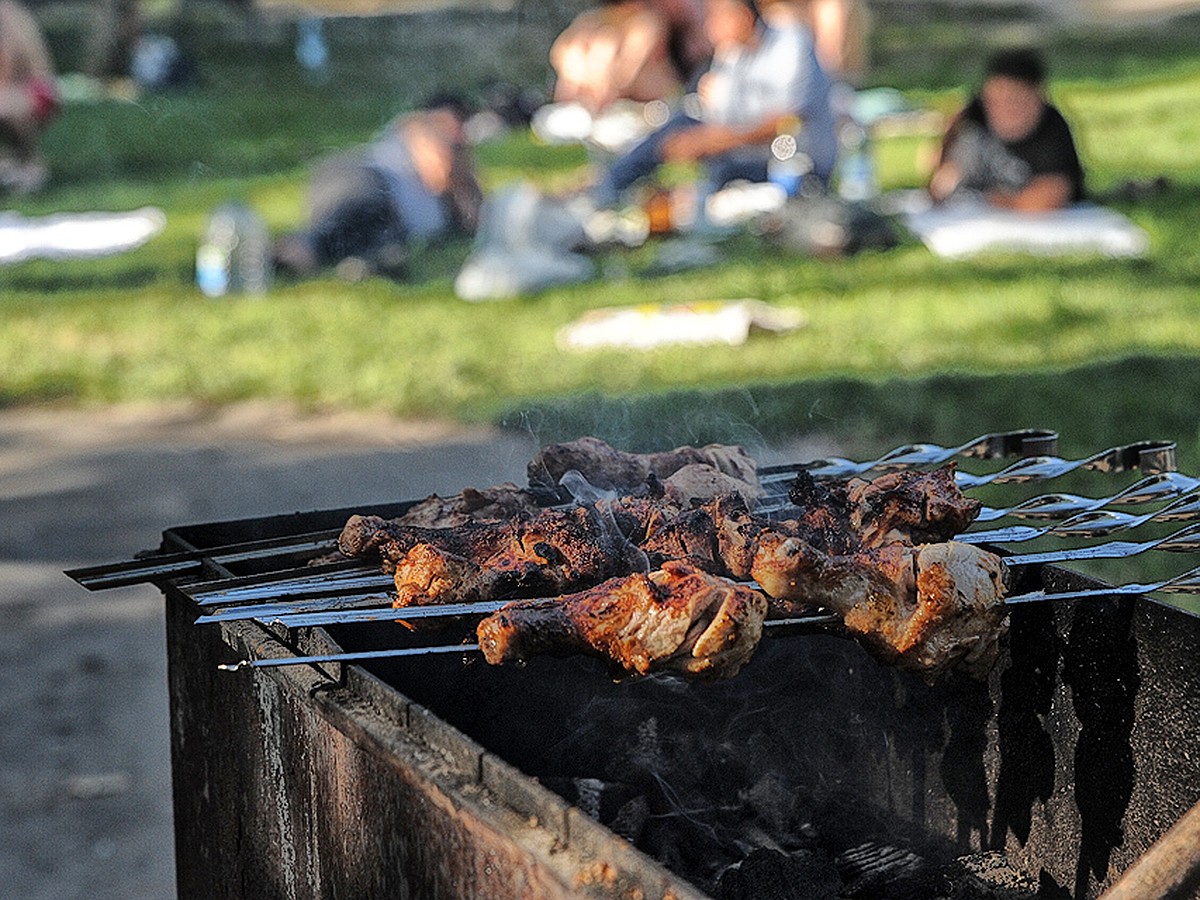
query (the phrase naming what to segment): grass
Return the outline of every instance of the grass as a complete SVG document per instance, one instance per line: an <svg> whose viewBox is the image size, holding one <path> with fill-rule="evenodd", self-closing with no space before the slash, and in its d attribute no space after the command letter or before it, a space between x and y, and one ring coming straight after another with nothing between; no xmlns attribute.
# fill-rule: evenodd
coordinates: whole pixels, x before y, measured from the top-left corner
<svg viewBox="0 0 1200 900"><path fill-rule="evenodd" d="M1142 261L992 257L969 262L942 262L911 241L893 251L830 262L782 254L747 236L725 244L718 267L664 277L651 276L655 247L604 258L605 280L499 303L472 305L455 300L449 286L468 244L453 243L418 259L411 282L345 284L331 277L278 286L264 299L204 300L191 284L195 245L212 208L232 196L251 202L278 232L301 223L307 162L326 151L365 140L393 114L444 82L470 91L495 78L541 84L545 42L559 24L543 9L540 18L447 13L402 21L346 21L331 31L334 69L327 84L309 85L295 72L290 25L264 25L249 38L222 20L170 25L200 62L204 81L186 92L69 105L45 141L57 178L52 191L16 206L23 213L160 206L169 214L165 232L141 249L104 260L25 263L0 269L0 402L101 404L129 400L193 398L212 403L271 397L313 408L379 408L400 415L536 423L547 433L606 429L605 422L654 423L661 443L675 427L683 437L733 429L775 435L816 430L870 447L897 435L951 441L1018 422L1056 427L1089 450L1127 436L1165 436L1195 442L1197 419L1186 392L1200 347L1200 249L1194 239L1200 202L1200 77L1200 19L1181 20L1164 29L1040 30L1055 57L1055 97L1075 125L1094 188L1165 173L1173 180L1168 193L1122 208L1152 234L1153 251ZM748 296L807 312L808 327L785 335L755 336L740 348L574 353L557 348L558 328L596 307ZM976 76L980 46L1028 33L1028 20L1000 9L981 32L956 7L884 5L876 33L876 81L903 88L916 102L951 110ZM547 148L516 132L478 149L485 180L493 187L525 176L554 187L581 178L584 156L572 148ZM886 187L919 185L922 138L895 138L878 148ZM473 29L491 41L487 53L464 41ZM66 56L72 45L65 24L54 44Z"/></svg>

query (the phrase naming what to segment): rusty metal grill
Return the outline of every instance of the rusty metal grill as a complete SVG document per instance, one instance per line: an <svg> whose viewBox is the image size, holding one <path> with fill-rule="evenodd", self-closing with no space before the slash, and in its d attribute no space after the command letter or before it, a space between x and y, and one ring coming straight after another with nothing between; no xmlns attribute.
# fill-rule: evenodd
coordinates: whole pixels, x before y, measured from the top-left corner
<svg viewBox="0 0 1200 900"><path fill-rule="evenodd" d="M819 634L762 644L751 666L728 684L700 687L659 679L614 684L588 660L535 660L524 670L496 670L461 654L369 659L352 666L344 655L418 651L428 642L380 613L390 580L356 563L305 569L352 513L399 516L410 502L172 528L159 551L135 562L70 573L90 588L154 579L167 594L179 883L183 896L332 895L687 897L721 890L720 867L733 872L730 846L756 841L794 858L805 823L839 846L845 879L857 848L874 846L915 877L966 854L997 853L1048 895L1097 896L1200 798L1200 761L1190 747L1200 719L1200 620L1163 597L1200 593L1195 557L1200 482L1176 471L1173 444L1146 441L1077 458L1059 458L1053 433L1027 431L986 436L959 446L909 445L871 461L824 460L804 465L817 478L960 461L959 483L988 504L967 538L996 547L1021 569L1007 649L987 684L957 677L932 685L872 663L851 642ZM1155 577L1116 587L1060 567L1078 559L1158 560ZM744 782L729 791L692 784L677 771L693 757L706 772L737 771ZM631 747L668 767L647 787L646 760L627 763L632 775L614 774L609 752ZM229 676L215 667L246 659L294 663L297 656L310 663ZM778 508L797 466L759 470ZM731 796L755 814L751 828L728 839ZM782 810L769 799L773 784L805 807ZM594 803L580 799L579 781L599 785ZM661 837L673 828L685 837L673 848Z"/></svg>

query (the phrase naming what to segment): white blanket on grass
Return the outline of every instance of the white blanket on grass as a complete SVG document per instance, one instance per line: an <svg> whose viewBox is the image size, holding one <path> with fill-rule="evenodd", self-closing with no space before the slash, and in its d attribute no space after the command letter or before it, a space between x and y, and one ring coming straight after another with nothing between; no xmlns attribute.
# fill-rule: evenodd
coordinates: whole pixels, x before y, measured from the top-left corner
<svg viewBox="0 0 1200 900"><path fill-rule="evenodd" d="M0 264L14 263L36 258L59 259L90 258L124 252L138 247L162 231L167 219L162 210L152 207L126 212L104 212L60 213L38 217L27 217L11 212L0 212Z"/></svg>
<svg viewBox="0 0 1200 900"><path fill-rule="evenodd" d="M1149 235L1125 216L1113 210L1086 203L1047 213L1022 213L992 208L980 202L963 201L905 211L905 225L936 255L949 258L963 258L990 251L1022 252L1039 255L1094 254L1112 257L1136 257L1144 255L1149 249Z"/></svg>

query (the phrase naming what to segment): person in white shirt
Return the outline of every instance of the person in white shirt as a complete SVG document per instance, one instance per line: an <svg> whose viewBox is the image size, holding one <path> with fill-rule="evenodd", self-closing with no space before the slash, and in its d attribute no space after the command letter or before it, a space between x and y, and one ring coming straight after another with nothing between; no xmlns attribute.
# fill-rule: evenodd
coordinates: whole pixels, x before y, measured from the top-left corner
<svg viewBox="0 0 1200 900"><path fill-rule="evenodd" d="M764 23L753 0L705 0L705 27L714 48L713 63L697 84L698 110L686 107L612 164L593 189L592 198L600 206L614 206L626 189L665 162L699 162L704 166L706 191L735 180L766 181L772 141L782 134L794 135L798 152L808 156L814 177L826 183L835 164L837 149L835 121L830 102L830 80L816 59L811 32L801 21L782 28Z"/></svg>

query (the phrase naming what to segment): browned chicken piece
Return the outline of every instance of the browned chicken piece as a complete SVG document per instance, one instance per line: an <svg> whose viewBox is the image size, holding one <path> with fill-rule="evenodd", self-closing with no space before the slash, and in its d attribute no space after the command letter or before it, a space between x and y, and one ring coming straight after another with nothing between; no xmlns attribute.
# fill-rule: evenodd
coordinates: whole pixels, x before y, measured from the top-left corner
<svg viewBox="0 0 1200 900"><path fill-rule="evenodd" d="M977 516L981 506L980 501L964 496L954 481L955 466L951 464L930 472L911 470L885 474L870 480L855 478L845 482L818 482L805 472L799 473L789 492L789 497L800 511L796 520L809 541L830 552L845 553L860 547L878 546L896 540L919 543L944 541L965 530Z"/></svg>
<svg viewBox="0 0 1200 900"><path fill-rule="evenodd" d="M723 495L738 494L753 506L765 493L757 481L746 481L726 473L709 464L693 463L682 467L662 481L664 496L685 508L695 502L704 502Z"/></svg>
<svg viewBox="0 0 1200 900"><path fill-rule="evenodd" d="M532 492L509 482L488 488L466 488L458 494L446 497L434 494L415 504L399 517L388 519L376 516L353 515L344 527L335 552L315 558L310 564L327 563L376 554L392 540L389 536L400 530L411 527L431 529L457 528L474 523L497 523L535 517L548 508L538 503ZM735 492L749 500L763 494L757 483L744 482L704 464L692 464L684 467L655 487L657 499L645 494L639 497L627 496L617 501L628 508L640 500L658 503L664 512L675 512L699 501L705 501L726 493Z"/></svg>
<svg viewBox="0 0 1200 900"><path fill-rule="evenodd" d="M675 561L655 572L613 578L589 590L548 600L514 602L482 621L477 628L479 644L487 661L492 664L515 662L540 654L566 655L577 651L599 656L632 673L671 672L705 680L732 677L749 660L761 636L768 601L758 592Z"/></svg>
<svg viewBox="0 0 1200 900"><path fill-rule="evenodd" d="M446 497L434 494L417 503L396 519L396 523L432 528L453 528L472 522L487 522L502 521L523 515L534 514L541 508L529 491L510 482L506 482L489 488L464 488L460 493Z"/></svg>
<svg viewBox="0 0 1200 900"><path fill-rule="evenodd" d="M583 437L574 441L544 446L528 465L528 480L531 487L554 489L567 471L576 470L595 488L623 493L636 492L651 476L660 481L664 481L686 465L703 464L758 490L757 467L755 461L739 446L712 444L699 448L687 446L660 453L636 454L617 450L598 438Z"/></svg>
<svg viewBox="0 0 1200 900"><path fill-rule="evenodd" d="M641 524L635 513L656 512L655 506L634 504L629 507L604 505L542 510L537 516L508 523L478 524L458 529L444 529L440 536L420 535L425 539L406 543L401 540L381 549L394 570L397 595L394 606L471 602L499 597L555 594L591 585L609 577L649 567L644 554L629 537L640 537Z"/></svg>
<svg viewBox="0 0 1200 900"><path fill-rule="evenodd" d="M938 481L920 473L898 478L888 475L888 489L871 491L872 483L863 482L857 487L814 485L809 503L796 518L774 523L751 515L741 495L723 496L697 507L685 508L667 498L625 498L566 509L544 509L503 522L471 522L454 528L428 529L373 517L351 517L338 544L348 556L380 555L385 571L395 572L399 605L464 602L508 596L579 589L616 575L649 570L669 559L683 559L711 573L750 577L751 561L760 548L796 537L824 554L845 555L863 547L856 528L865 522L874 535L883 516L874 510L919 508L920 486L941 486ZM922 523L916 513L908 517L922 533L932 533L946 523ZM925 505L941 515L946 509L957 515L963 504ZM896 526L886 532L895 535L906 518L888 513Z"/></svg>
<svg viewBox="0 0 1200 900"><path fill-rule="evenodd" d="M759 541L746 570L734 572L741 577L752 577L772 598L773 608L789 613L820 606L841 615L845 629L879 660L933 678L952 666L984 678L997 657L999 640L1006 630L1003 563L997 556L972 545L955 542L926 544L915 547L899 541L844 556L825 555L800 539L776 534Z"/></svg>

